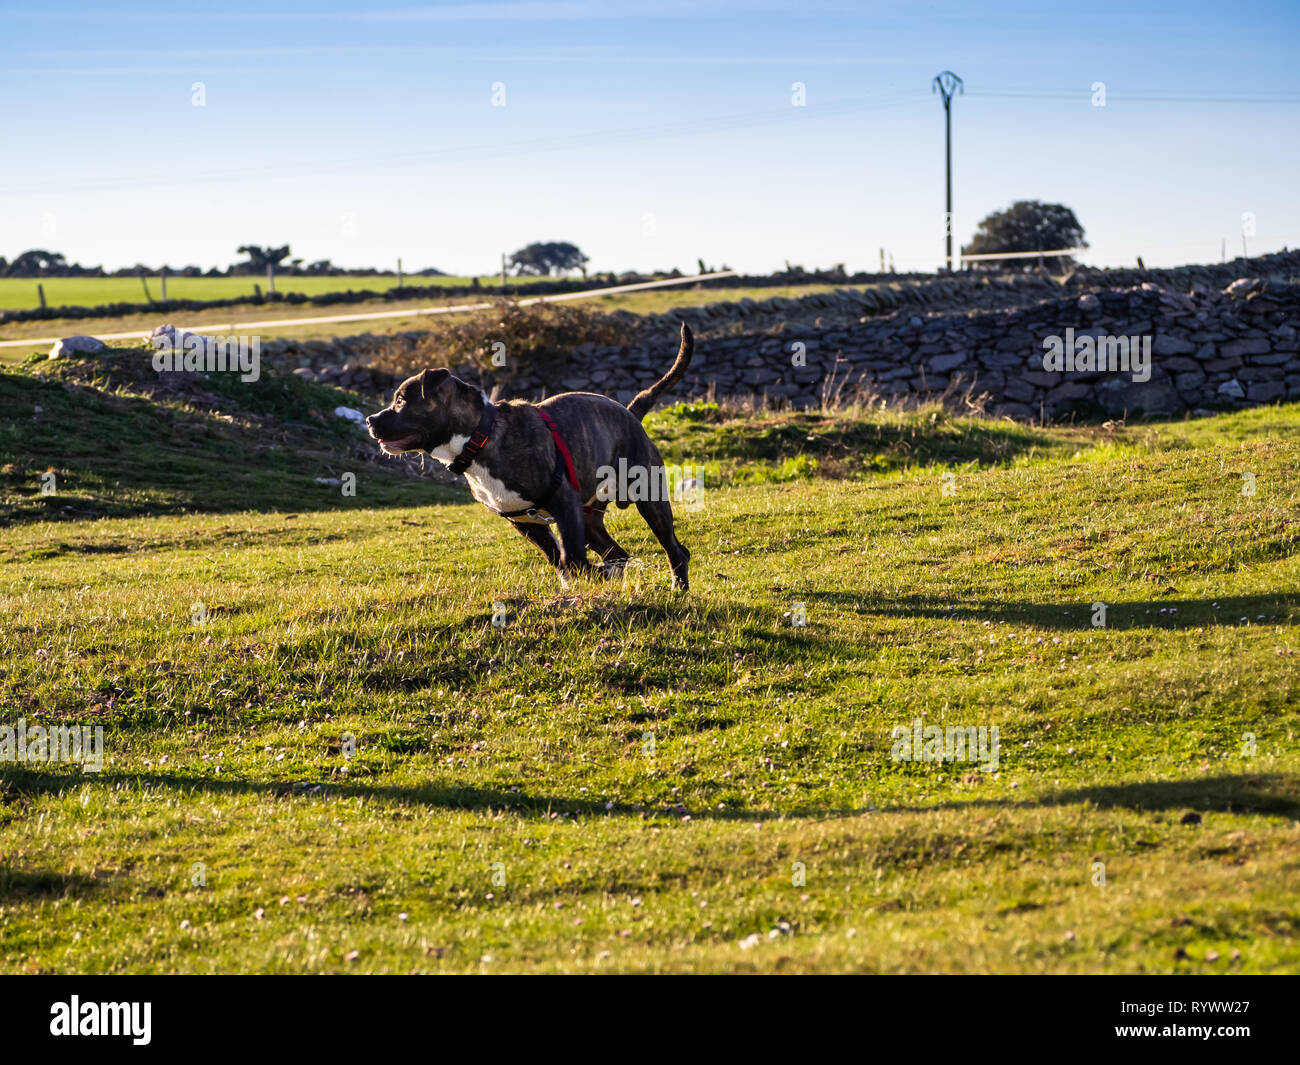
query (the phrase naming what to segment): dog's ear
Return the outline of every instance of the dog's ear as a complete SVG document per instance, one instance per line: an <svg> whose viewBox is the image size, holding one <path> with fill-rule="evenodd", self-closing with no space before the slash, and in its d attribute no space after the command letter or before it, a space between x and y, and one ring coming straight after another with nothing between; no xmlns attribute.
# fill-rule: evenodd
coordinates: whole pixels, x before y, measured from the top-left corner
<svg viewBox="0 0 1300 1065"><path fill-rule="evenodd" d="M429 400L437 389L450 374L448 370L441 368L439 369L426 369L418 376L420 395L422 399Z"/></svg>

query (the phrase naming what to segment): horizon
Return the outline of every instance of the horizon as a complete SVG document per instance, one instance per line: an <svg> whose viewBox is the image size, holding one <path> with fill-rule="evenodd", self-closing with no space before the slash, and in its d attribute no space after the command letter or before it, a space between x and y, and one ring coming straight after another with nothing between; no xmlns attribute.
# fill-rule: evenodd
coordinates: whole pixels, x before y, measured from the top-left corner
<svg viewBox="0 0 1300 1065"><path fill-rule="evenodd" d="M1300 162L1300 79L1293 62L1300 11L1267 4L1268 37L1210 4L1099 5L1085 23L1020 2L973 14L945 2L896 10L886 5L670 3L648 13L630 5L545 2L422 5L367 12L341 3L260 7L241 0L219 12L178 12L153 1L113 14L80 2L4 12L9 38L0 46L9 164L1 184L4 257L39 247L108 272L139 263L226 269L240 244L291 245L293 258L378 270L484 276L499 273L500 257L537 240L570 240L590 256L590 272L695 271L696 261L758 274L793 265L877 272L883 247L899 271L931 271L943 265L944 121L931 78L949 68L966 82L953 107L954 247L968 243L980 219L1023 198L1065 204L1077 213L1090 247L1078 260L1096 266L1167 266L1265 254L1300 243L1300 214L1291 192ZM1105 83L1105 106L1095 106L1095 83Z"/></svg>

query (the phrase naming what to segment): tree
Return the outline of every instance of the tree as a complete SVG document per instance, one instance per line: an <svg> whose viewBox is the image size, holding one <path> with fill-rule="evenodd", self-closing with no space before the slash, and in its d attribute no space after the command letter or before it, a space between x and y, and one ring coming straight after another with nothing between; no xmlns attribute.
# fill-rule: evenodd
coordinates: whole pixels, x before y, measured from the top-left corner
<svg viewBox="0 0 1300 1065"><path fill-rule="evenodd" d="M1029 200L1015 202L1006 210L994 212L981 221L971 242L962 248L962 254L977 255L1087 247L1083 229L1072 210L1062 205ZM1036 264L1036 259L992 259L975 262L976 268L992 268L1015 267ZM1067 269L1074 262L1071 256L1054 256L1043 260L1044 265L1053 270Z"/></svg>
<svg viewBox="0 0 1300 1065"><path fill-rule="evenodd" d="M48 276L61 276L67 273L68 265L63 254L33 249L18 255L8 266L5 272L5 276L16 278L24 278Z"/></svg>
<svg viewBox="0 0 1300 1065"><path fill-rule="evenodd" d="M249 256L247 262L234 264L231 269L232 273L256 275L266 273L268 268L277 267L290 253L290 246L286 245L279 248L264 248L252 244L241 246L237 249L238 253Z"/></svg>
<svg viewBox="0 0 1300 1065"><path fill-rule="evenodd" d="M566 273L575 270L581 270L585 276L588 259L576 245L563 242L537 242L529 245L515 252L510 258L509 263L516 275L543 276Z"/></svg>

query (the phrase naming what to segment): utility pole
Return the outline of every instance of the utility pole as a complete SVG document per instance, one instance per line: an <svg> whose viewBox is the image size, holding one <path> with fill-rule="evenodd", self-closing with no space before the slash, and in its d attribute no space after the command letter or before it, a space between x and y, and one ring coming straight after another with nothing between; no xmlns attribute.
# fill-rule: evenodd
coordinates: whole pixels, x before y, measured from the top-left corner
<svg viewBox="0 0 1300 1065"><path fill-rule="evenodd" d="M933 79L931 92L937 92L941 95L945 113L946 141L946 202L945 225L947 270L952 273L954 267L952 238L953 214L952 197L951 132L951 104L954 94L964 94L964 84L961 78L950 71L944 71Z"/></svg>

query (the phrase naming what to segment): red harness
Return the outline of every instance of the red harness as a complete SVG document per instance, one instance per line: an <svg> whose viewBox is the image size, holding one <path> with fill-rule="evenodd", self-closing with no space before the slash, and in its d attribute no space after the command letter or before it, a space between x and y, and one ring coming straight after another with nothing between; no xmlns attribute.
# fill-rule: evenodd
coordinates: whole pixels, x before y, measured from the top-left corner
<svg viewBox="0 0 1300 1065"><path fill-rule="evenodd" d="M536 408L541 417L552 435L558 451L563 461L569 482L575 491L580 491L579 485L570 451L562 437L556 423L540 408ZM583 508L587 511L591 508Z"/></svg>
<svg viewBox="0 0 1300 1065"><path fill-rule="evenodd" d="M576 492L580 493L580 488L570 451L554 421L539 407L535 407L552 436L556 447L557 459L551 480L543 496L530 507L510 512L499 512L501 516L513 521L525 520L550 522L554 517L544 517L537 512L545 510L550 515L550 503L566 479ZM488 403L474 433L449 468L454 472L463 473L486 444L495 421L495 406ZM583 504L584 513L591 513L592 507L588 504Z"/></svg>

